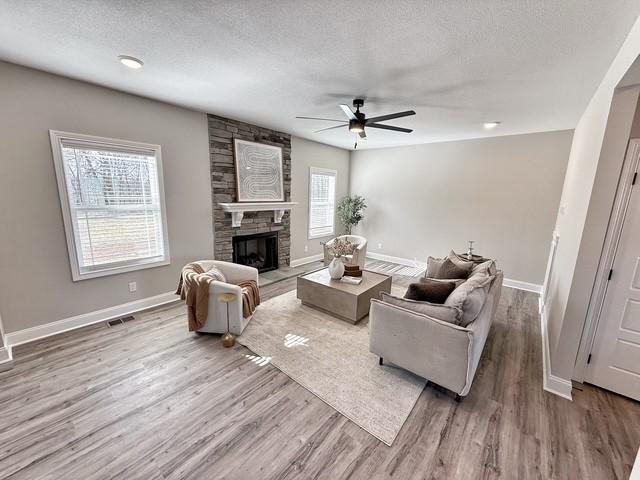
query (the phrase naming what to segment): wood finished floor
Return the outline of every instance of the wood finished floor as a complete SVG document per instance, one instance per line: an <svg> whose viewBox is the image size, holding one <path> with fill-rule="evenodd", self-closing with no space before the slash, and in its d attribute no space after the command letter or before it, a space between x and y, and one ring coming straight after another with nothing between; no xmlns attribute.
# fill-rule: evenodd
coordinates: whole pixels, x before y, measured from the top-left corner
<svg viewBox="0 0 640 480"><path fill-rule="evenodd" d="M640 443L640 404L587 385L574 390L574 403L543 392L541 385L541 343L535 296L506 287L469 397L457 404L450 393L428 384L392 447L378 441L272 366L258 366L246 357L250 352L240 346L226 351L216 336L187 333L182 307L173 306L137 315L135 320L112 329L100 324L15 348L15 369L0 374L0 478L5 479L308 479L526 479L531 478L594 479L627 478ZM262 288L264 300L295 288L294 278ZM394 277L394 282L406 286L408 277Z"/></svg>

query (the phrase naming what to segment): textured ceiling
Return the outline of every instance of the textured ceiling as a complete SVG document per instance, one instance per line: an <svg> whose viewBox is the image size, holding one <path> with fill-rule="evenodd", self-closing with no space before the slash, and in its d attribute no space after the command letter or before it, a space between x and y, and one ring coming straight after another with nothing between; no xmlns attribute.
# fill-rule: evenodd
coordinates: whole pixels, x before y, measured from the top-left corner
<svg viewBox="0 0 640 480"><path fill-rule="evenodd" d="M0 59L285 131L310 139L352 149L355 136L342 129L316 134L312 131L332 124L294 119L296 115L342 118L338 103L350 103L356 95L367 98L364 110L369 116L414 108L418 115L387 123L415 129L412 135L368 129L369 140L358 148L389 146L496 135L573 128L640 11L640 0L515 0L365 1L355 2L316 0L155 1L105 0L0 0ZM133 55L145 61L144 68L134 72L116 61L119 54ZM486 133L481 123L493 120L504 121L498 129Z"/></svg>

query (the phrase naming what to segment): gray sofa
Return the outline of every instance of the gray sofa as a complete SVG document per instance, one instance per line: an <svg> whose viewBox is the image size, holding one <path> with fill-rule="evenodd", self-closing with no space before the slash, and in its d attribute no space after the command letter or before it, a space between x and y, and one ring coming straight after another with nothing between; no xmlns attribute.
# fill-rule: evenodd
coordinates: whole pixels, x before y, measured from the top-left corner
<svg viewBox="0 0 640 480"><path fill-rule="evenodd" d="M476 318L465 327L399 306L402 302L398 301L394 304L376 299L372 300L369 319L370 343L370 351L380 357L380 363L390 363L408 370L456 393L459 397L466 396L470 390L500 297L504 273L497 271L487 288L486 298Z"/></svg>

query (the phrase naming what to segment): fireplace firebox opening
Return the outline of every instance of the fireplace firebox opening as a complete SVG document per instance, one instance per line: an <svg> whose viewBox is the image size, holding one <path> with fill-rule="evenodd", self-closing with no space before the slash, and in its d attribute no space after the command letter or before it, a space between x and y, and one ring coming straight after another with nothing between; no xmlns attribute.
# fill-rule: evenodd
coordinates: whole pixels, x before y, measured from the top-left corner
<svg viewBox="0 0 640 480"><path fill-rule="evenodd" d="M259 272L263 272L278 269L278 232L267 232L252 235L234 236L232 240L233 256L233 262L257 268Z"/></svg>

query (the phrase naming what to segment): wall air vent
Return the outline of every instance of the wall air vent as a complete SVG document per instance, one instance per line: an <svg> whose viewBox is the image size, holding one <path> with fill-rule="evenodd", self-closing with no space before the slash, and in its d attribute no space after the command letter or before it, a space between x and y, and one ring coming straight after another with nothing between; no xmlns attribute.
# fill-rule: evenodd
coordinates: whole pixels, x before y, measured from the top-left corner
<svg viewBox="0 0 640 480"><path fill-rule="evenodd" d="M121 325L122 325L127 322L131 321L135 319L133 316L125 316L127 317L123 317L111 320L107 322L108 327L115 327Z"/></svg>

